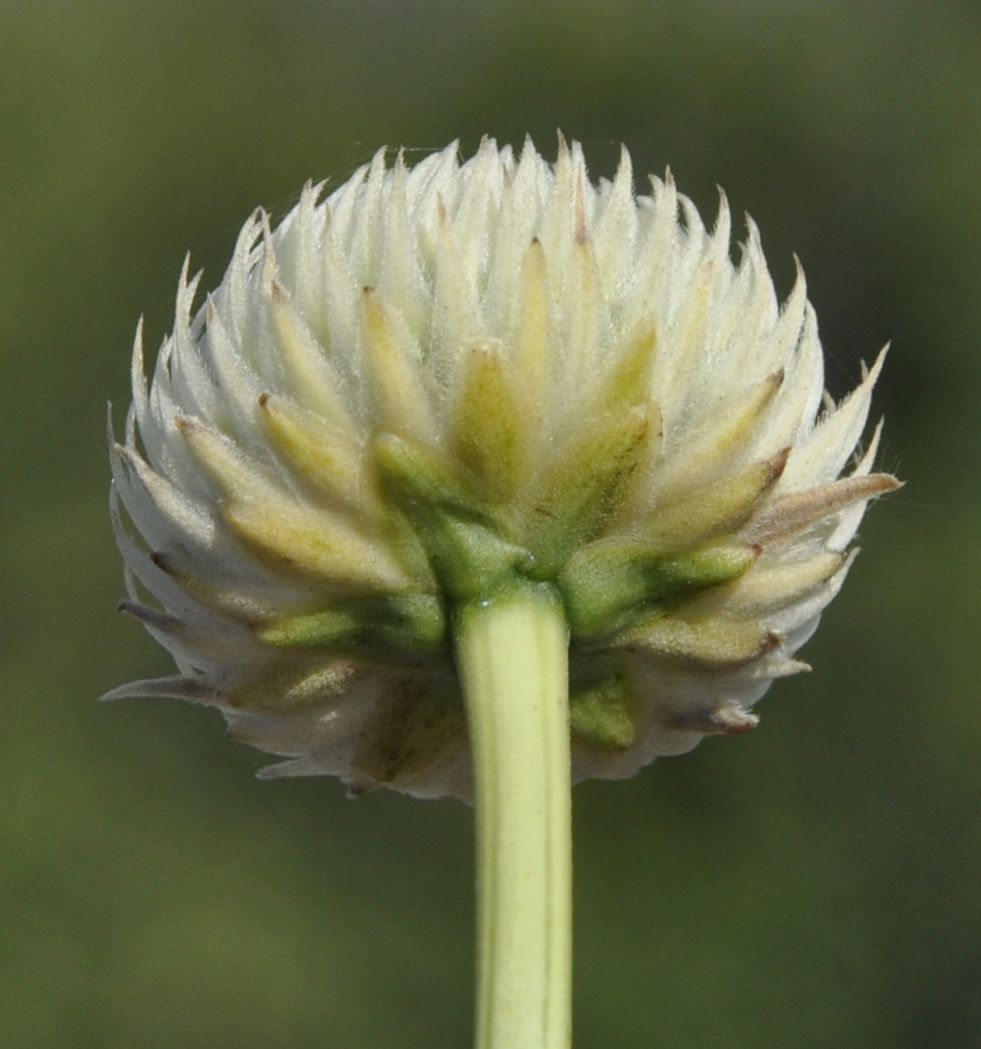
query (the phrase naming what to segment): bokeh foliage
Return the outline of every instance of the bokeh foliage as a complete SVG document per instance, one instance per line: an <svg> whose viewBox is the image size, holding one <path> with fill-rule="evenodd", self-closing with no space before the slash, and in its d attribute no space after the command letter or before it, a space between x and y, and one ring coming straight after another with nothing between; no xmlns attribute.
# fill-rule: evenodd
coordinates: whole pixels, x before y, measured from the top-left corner
<svg viewBox="0 0 981 1049"><path fill-rule="evenodd" d="M546 151L557 127L584 141L596 175L612 172L621 140L630 146L638 173L671 164L681 186L711 213L717 182L758 221L780 288L789 289L794 251L804 260L828 355L828 387L840 397L886 338L896 341L876 402L889 417L882 462L911 482L864 522L866 552L806 653L816 673L777 684L762 706L762 729L659 764L631 783L576 788L577 1045L585 1049L860 1046L864 1049L967 1049L981 1030L978 637L978 291L981 286L981 8L967 0L599 2L220 0L5 0L0 6L0 376L3 382L0 643L6 716L1 808L3 943L0 967L0 1043L30 1049L284 1046L393 1048L467 1045L471 1018L472 885L470 811L455 803L422 804L383 794L350 804L332 781L255 783L259 755L225 741L217 717L169 703L97 707L95 696L124 679L167 671L167 657L112 611L123 586L106 514L105 401L126 405L128 352L137 314L144 311L151 349L165 333L184 250L217 282L242 219L259 202L282 214L305 179L344 174L384 143L429 149L458 136L469 150L486 130L518 145L527 130Z"/></svg>

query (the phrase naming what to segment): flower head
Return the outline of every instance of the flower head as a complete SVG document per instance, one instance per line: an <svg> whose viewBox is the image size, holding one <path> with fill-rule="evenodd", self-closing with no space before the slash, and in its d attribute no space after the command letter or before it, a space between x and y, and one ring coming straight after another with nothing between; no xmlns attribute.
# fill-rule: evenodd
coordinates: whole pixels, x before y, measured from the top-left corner
<svg viewBox="0 0 981 1049"><path fill-rule="evenodd" d="M408 169L400 156L388 167L383 152L330 195L311 185L275 230L261 210L246 223L221 286L195 309L198 277L180 276L173 334L164 341L148 387L139 333L133 358L133 401L122 442L113 441L113 516L131 595L123 605L176 657L178 675L122 686L109 696L167 695L219 707L234 737L287 758L264 775L336 774L357 790L384 784L420 796L470 793L467 727L450 641L456 609L519 577L550 584L561 597L569 632L573 775L622 778L660 755L687 751L705 734L745 732L758 720L750 710L774 679L806 668L793 658L844 579L853 557L847 552L868 500L897 486L894 477L871 472L879 431L855 461L882 356L839 406L824 396L821 346L802 276L781 308L752 222L738 262L730 259L730 214L724 196L711 232L668 176L637 197L626 151L614 180L591 184L577 144L548 165L528 142L518 156L487 141L463 164L454 145Z"/></svg>

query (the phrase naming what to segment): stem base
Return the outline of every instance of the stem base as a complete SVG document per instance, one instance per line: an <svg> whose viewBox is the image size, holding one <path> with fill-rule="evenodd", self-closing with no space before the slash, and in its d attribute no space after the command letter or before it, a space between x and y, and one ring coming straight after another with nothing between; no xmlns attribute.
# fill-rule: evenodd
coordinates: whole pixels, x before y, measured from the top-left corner
<svg viewBox="0 0 981 1049"><path fill-rule="evenodd" d="M474 764L478 881L478 992L476 1049L566 1049L571 1043L571 797L568 692L568 633L562 603L551 585L527 583L508 588L490 600L465 604L456 616L455 637L457 660L466 702Z"/></svg>

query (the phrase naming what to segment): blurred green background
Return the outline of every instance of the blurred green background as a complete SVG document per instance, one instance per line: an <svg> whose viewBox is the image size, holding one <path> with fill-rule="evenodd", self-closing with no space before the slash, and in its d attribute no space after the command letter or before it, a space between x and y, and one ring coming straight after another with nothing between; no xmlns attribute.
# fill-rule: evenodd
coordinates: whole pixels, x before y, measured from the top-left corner
<svg viewBox="0 0 981 1049"><path fill-rule="evenodd" d="M634 781L576 788L576 1043L579 1049L794 1047L975 1047L981 1026L978 567L981 224L981 6L971 2L611 2L523 3L192 0L3 0L0 4L0 381L3 385L0 632L6 713L0 793L0 1044L17 1049L291 1046L372 1049L466 1046L470 1041L473 882L469 809L378 794L352 804L334 781L255 782L261 755L225 741L219 716L161 701L99 707L94 698L120 681L168 671L168 657L113 611L123 588L106 511L105 401L127 404L129 346L142 311L151 350L169 328L176 277L186 249L217 283L243 218L259 202L283 214L306 179L346 172L384 143L437 148L456 136L471 150L485 131L518 145L527 130L551 154L556 126L585 142L594 175L610 174L623 140L639 172L672 166L682 188L711 214L718 184L758 221L780 290L789 290L795 250L803 259L822 326L830 390L840 397L887 338L895 342L875 407L889 416L881 462L910 481L905 490L872 510L861 531L865 552L806 654L816 672L777 684L763 705L760 731L661 762Z"/></svg>

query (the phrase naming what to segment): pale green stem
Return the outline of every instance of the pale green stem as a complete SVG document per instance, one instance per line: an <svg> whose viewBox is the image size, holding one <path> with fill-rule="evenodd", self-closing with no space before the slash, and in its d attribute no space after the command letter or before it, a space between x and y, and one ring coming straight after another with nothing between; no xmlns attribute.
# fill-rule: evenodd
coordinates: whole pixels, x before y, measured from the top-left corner
<svg viewBox="0 0 981 1049"><path fill-rule="evenodd" d="M549 585L525 584L512 586L494 598L465 605L455 619L455 644L468 715L474 763L478 882L477 1017L476 1049L568 1049L571 1043L571 800L568 698L568 632L561 603Z"/></svg>

